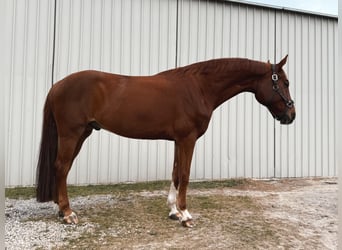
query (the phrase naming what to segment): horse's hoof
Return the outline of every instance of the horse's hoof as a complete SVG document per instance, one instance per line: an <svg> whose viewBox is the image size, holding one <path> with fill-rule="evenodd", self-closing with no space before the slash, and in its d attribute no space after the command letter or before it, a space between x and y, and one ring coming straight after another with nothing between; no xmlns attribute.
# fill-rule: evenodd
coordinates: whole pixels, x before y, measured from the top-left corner
<svg viewBox="0 0 342 250"><path fill-rule="evenodd" d="M71 214L63 217L63 222L67 224L78 224L79 221L78 220L77 216L73 211Z"/></svg>
<svg viewBox="0 0 342 250"><path fill-rule="evenodd" d="M181 223L183 227L192 228L194 227L194 223L193 222L191 219L189 219L185 221L181 221Z"/></svg>
<svg viewBox="0 0 342 250"><path fill-rule="evenodd" d="M179 221L179 219L180 221L182 217L180 213L176 213L174 214L170 214L169 217L170 219Z"/></svg>

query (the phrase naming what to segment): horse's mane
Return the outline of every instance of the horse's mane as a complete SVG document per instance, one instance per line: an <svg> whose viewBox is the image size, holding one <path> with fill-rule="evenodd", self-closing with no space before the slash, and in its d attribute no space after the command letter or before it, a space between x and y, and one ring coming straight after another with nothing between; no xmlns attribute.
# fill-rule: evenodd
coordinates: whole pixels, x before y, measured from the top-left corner
<svg viewBox="0 0 342 250"><path fill-rule="evenodd" d="M220 59L213 59L208 61L204 61L177 68L172 70L166 71L167 72L187 74L215 74L224 72L228 72L235 73L242 72L251 73L257 75L262 75L267 73L271 69L268 63L261 62L243 58L222 58Z"/></svg>

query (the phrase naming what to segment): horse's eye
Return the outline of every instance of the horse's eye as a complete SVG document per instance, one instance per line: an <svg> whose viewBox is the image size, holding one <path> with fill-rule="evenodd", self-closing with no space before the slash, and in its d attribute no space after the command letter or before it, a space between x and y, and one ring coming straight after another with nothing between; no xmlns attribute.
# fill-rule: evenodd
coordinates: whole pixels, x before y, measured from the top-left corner
<svg viewBox="0 0 342 250"><path fill-rule="evenodd" d="M285 80L284 83L286 87L289 87L289 81L287 80Z"/></svg>

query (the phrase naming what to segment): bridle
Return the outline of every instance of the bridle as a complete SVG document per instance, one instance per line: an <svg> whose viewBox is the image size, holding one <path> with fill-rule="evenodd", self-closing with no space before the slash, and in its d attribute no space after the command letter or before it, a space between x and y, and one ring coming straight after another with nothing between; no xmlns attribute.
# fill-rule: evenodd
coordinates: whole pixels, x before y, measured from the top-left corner
<svg viewBox="0 0 342 250"><path fill-rule="evenodd" d="M282 91L281 90L278 84L279 77L275 70L276 68L276 64L272 64L272 75L271 77L272 81L272 85L273 91L277 93L282 99L285 102L286 108L282 115L278 116L273 113L269 107L269 109L274 118L278 120L282 120L283 118L287 116L287 111L292 108L293 108L294 104L294 101L286 97ZM268 103L272 103L272 102L274 95L272 95L271 101ZM287 84L285 83L288 87L288 82L287 80Z"/></svg>

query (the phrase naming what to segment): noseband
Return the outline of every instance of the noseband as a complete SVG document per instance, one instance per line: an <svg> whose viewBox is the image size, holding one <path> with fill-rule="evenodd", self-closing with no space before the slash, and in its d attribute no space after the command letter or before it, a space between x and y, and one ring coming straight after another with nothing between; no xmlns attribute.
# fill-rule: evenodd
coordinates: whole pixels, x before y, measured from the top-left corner
<svg viewBox="0 0 342 250"><path fill-rule="evenodd" d="M292 108L294 105L294 101L286 97L282 91L281 90L278 84L279 77L275 70L276 66L275 64L272 64L272 77L271 75L272 81L272 85L273 91L277 93L282 99L285 103L286 107L286 109L282 114L277 116L275 113L274 114L270 108L269 109L269 110L275 119L282 121L282 120L287 118L287 114L288 110ZM273 100L274 96L273 94L271 100L269 103L272 103L272 98ZM288 85L288 82L287 83Z"/></svg>

